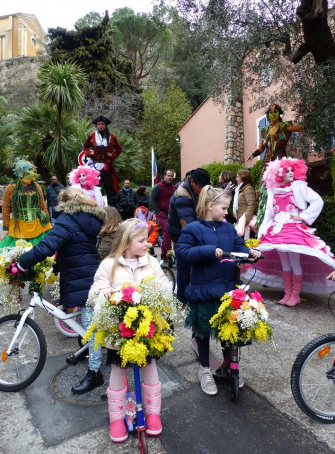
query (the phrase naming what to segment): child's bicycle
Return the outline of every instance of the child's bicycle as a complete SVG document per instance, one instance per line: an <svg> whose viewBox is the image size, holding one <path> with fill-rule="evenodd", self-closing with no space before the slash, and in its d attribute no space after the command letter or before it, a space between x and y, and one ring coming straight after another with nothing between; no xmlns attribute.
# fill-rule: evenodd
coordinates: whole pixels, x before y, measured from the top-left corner
<svg viewBox="0 0 335 454"><path fill-rule="evenodd" d="M228 379L230 397L233 402L236 402L238 398L240 385L239 383L240 375L239 377L240 344L233 344L229 346L229 355L227 355L223 362L220 360L210 351L210 355L209 359L211 368L213 372L213 375L219 379ZM240 285L241 264L255 264L260 259L264 258L263 254L257 259L252 259L251 261L249 254L244 253L224 252L223 257L235 263L235 284ZM194 337L191 342L192 347L198 355L198 346ZM243 290L247 291L248 286L252 279L251 278Z"/></svg>
<svg viewBox="0 0 335 454"><path fill-rule="evenodd" d="M331 333L319 336L305 345L298 355L293 365L291 373L291 388L293 396L298 406L307 416L324 424L335 424L335 333ZM332 314L335 315L330 306L330 300L333 293L329 297L328 302L328 306Z"/></svg>
<svg viewBox="0 0 335 454"><path fill-rule="evenodd" d="M0 390L7 392L15 392L25 388L35 381L42 371L45 364L47 353L47 346L45 337L43 332L34 319L35 315L35 306L40 307L55 318L64 321L74 331L78 334L78 342L81 348L72 355L72 364L76 363L78 358L87 350L88 345L83 346L80 342L86 331L75 319L80 314L79 310L68 314L53 304L41 298L36 291L32 291L32 297L30 302L28 308L19 310L17 314L8 315L0 318Z"/></svg>

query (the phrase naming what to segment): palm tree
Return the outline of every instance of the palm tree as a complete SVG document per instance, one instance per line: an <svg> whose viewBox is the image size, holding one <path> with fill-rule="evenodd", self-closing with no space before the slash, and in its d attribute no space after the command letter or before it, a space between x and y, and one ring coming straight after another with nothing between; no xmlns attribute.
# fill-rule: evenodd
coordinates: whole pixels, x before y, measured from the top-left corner
<svg viewBox="0 0 335 454"><path fill-rule="evenodd" d="M41 68L39 74L40 83L38 85L41 100L57 108L58 120L58 161L60 169L60 173L64 184L66 179L65 165L62 147L62 116L64 112L70 114L75 114L78 108L85 98L80 87L82 84L86 83L87 77L82 68L70 61L62 63L46 62Z"/></svg>
<svg viewBox="0 0 335 454"><path fill-rule="evenodd" d="M112 131L116 136L122 148L122 152L119 156L114 162L115 169L119 175L120 182L122 178L129 178L133 181L139 174L144 171L144 167L142 163L143 159L142 147L139 141L124 130L120 130L116 128L112 128Z"/></svg>

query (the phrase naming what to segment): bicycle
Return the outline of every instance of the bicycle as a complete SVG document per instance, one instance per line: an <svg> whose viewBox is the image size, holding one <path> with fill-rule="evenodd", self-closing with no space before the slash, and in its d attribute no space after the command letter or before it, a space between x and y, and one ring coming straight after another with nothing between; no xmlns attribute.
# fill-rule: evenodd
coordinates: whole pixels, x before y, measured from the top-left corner
<svg viewBox="0 0 335 454"><path fill-rule="evenodd" d="M165 265L160 265L165 275L170 282L172 287L173 292L175 292L176 284L176 279L175 275L169 266ZM157 255L156 255L153 247L148 249L148 253L154 257L157 258Z"/></svg>
<svg viewBox="0 0 335 454"><path fill-rule="evenodd" d="M324 424L335 424L335 333L330 333L319 336L308 343L302 348L293 365L291 373L291 388L294 399L300 410L312 419L316 420ZM331 294L328 299L328 306L332 314L335 316L330 307Z"/></svg>
<svg viewBox="0 0 335 454"><path fill-rule="evenodd" d="M54 322L56 327L59 332L67 337L72 338L80 336L77 332L70 328L66 322L60 319L56 318L54 318ZM58 308L64 312L65 312L65 309L59 303L59 299L57 299L55 303L55 304ZM72 313L72 310L68 311ZM76 320L76 316L74 319ZM76 309L78 308L73 308Z"/></svg>
<svg viewBox="0 0 335 454"><path fill-rule="evenodd" d="M25 309L20 309L17 314L11 314L0 318L0 351L1 355L0 366L0 390L7 392L15 392L25 388L35 381L42 371L45 364L47 353L47 346L45 336L42 330L34 319L36 306L41 308L54 317L65 322L74 331L78 334L78 341L80 349L71 355L72 359L71 363L76 364L82 354L88 349L88 345L83 346L81 341L87 331L74 319L81 313L77 311L68 314L51 303L41 298L36 291L32 291L32 297L28 307Z"/></svg>
<svg viewBox="0 0 335 454"><path fill-rule="evenodd" d="M228 383L230 396L232 401L235 402L238 400L239 390L239 372L240 350L244 344L239 343L229 345L229 354L225 357L224 361L220 360L210 351L210 366L213 371L213 375L219 379L227 379ZM257 259L250 260L249 254L244 253L224 252L222 257L234 262L235 266L235 286L240 285L241 264L255 264L260 259L264 258L263 254ZM198 355L197 345L194 337L192 340L192 347ZM252 280L252 277L244 287L244 290L247 291L249 285Z"/></svg>

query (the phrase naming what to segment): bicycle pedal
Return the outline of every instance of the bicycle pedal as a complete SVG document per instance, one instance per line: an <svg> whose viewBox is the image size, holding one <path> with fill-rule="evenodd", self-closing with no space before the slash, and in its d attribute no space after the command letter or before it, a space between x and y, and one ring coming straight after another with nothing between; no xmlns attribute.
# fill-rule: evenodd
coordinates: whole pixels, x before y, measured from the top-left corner
<svg viewBox="0 0 335 454"><path fill-rule="evenodd" d="M78 359L72 354L66 358L66 363L69 365L74 365L78 364Z"/></svg>

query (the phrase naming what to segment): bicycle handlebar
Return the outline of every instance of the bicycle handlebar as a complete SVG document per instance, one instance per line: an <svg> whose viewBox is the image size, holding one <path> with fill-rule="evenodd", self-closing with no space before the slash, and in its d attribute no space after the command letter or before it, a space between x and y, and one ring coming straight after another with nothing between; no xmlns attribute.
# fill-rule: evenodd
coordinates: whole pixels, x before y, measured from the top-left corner
<svg viewBox="0 0 335 454"><path fill-rule="evenodd" d="M250 259L250 254L237 252L223 252L222 258L227 258L231 259L235 262L244 263L255 263L259 261L257 260L264 259L264 255L262 253L261 256L259 258L255 259Z"/></svg>

